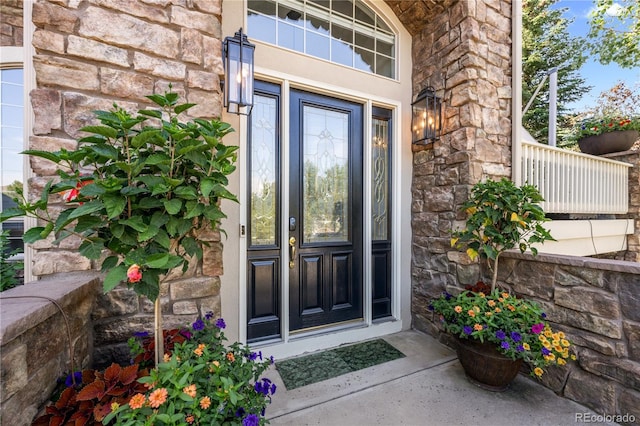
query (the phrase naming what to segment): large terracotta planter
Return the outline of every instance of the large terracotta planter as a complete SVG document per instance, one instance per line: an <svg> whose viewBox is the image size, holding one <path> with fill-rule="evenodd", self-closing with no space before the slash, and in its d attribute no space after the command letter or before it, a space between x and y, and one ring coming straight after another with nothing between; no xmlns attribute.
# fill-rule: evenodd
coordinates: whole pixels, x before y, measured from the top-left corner
<svg viewBox="0 0 640 426"><path fill-rule="evenodd" d="M616 131L604 133L599 135L591 136L578 140L578 142L581 152L593 155L600 155L609 153L626 151L630 149L638 138L639 136L639 132L635 130L625 130L623 131Z"/></svg>
<svg viewBox="0 0 640 426"><path fill-rule="evenodd" d="M514 380L518 373L522 364L522 359L513 360L498 352L494 343L488 342L483 343L477 340L465 339L458 339L457 355L467 377L471 382L484 389L497 392L506 390L509 384Z"/></svg>

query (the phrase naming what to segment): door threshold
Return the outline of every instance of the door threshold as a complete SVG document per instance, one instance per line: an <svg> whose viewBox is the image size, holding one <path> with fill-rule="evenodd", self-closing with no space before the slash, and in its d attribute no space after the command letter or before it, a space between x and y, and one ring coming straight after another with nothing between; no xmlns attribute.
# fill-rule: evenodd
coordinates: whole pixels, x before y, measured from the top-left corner
<svg viewBox="0 0 640 426"><path fill-rule="evenodd" d="M267 358L274 355L275 361L307 353L331 348L346 344L367 340L398 332L402 330L402 321L399 320L368 324L362 321L352 324L343 324L339 327L326 328L305 333L301 333L289 337L286 342L279 339L250 344L252 350L260 350Z"/></svg>
<svg viewBox="0 0 640 426"><path fill-rule="evenodd" d="M302 337L303 338L323 334L331 333L348 329L366 327L366 324L362 318L356 319L331 324L316 326L298 330L290 331L290 340L294 340Z"/></svg>

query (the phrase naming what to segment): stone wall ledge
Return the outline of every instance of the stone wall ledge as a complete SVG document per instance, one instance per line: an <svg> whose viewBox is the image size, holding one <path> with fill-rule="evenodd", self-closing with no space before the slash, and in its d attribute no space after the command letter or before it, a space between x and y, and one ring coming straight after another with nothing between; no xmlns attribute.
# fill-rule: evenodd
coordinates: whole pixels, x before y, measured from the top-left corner
<svg viewBox="0 0 640 426"><path fill-rule="evenodd" d="M523 260L535 260L546 263L600 270L605 270L640 275L640 263L635 262L607 259L601 259L586 257L558 255L540 253L535 257L530 252L521 253L517 250L507 250L501 256L501 258L509 258Z"/></svg>
<svg viewBox="0 0 640 426"><path fill-rule="evenodd" d="M48 298L55 300L63 309L68 314L66 307L72 306L79 301L89 297L94 297L99 288L101 281L98 273L79 272L73 273L57 274L34 283L29 283L0 293L0 345L5 345L17 337L23 334L36 325L42 323L60 311Z"/></svg>

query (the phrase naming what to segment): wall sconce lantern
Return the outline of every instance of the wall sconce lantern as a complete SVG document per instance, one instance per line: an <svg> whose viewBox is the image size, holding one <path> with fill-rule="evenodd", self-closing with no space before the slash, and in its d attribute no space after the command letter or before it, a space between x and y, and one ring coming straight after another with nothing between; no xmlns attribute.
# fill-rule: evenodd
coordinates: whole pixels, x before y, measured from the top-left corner
<svg viewBox="0 0 640 426"><path fill-rule="evenodd" d="M416 99L412 104L412 143L425 145L433 142L439 137L441 128L441 98L437 97L433 87L426 87L420 91Z"/></svg>
<svg viewBox="0 0 640 426"><path fill-rule="evenodd" d="M240 115L250 115L253 105L254 67L254 55L255 45L249 42L246 35L242 33L242 28L232 37L226 37L223 43L223 51L225 75L224 94L224 105L229 113L234 113Z"/></svg>

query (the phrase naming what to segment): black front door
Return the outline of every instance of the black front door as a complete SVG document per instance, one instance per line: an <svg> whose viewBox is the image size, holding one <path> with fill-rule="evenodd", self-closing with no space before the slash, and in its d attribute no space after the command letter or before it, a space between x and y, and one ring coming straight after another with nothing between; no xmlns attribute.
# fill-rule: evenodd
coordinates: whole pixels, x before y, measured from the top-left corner
<svg viewBox="0 0 640 426"><path fill-rule="evenodd" d="M325 96L292 90L290 101L290 148L289 213L283 222L289 231L287 240L289 276L289 317L290 331L302 330L362 318L363 314L362 254L363 188L363 113L361 105Z"/></svg>

